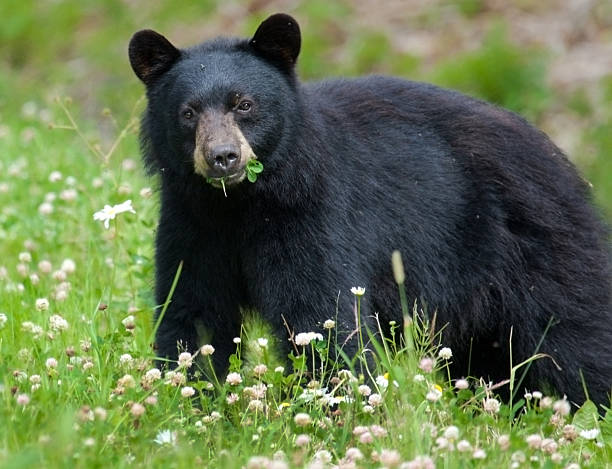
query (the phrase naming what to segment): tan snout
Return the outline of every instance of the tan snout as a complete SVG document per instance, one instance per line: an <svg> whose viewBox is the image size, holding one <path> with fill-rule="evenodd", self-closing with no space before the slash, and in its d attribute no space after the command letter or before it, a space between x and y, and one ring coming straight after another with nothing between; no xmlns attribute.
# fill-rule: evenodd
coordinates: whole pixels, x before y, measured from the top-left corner
<svg viewBox="0 0 612 469"><path fill-rule="evenodd" d="M195 136L194 165L195 172L208 179L223 179L228 183L241 181L246 175L245 167L248 161L255 157L252 149L236 123L232 114L213 111L207 111L199 120Z"/></svg>

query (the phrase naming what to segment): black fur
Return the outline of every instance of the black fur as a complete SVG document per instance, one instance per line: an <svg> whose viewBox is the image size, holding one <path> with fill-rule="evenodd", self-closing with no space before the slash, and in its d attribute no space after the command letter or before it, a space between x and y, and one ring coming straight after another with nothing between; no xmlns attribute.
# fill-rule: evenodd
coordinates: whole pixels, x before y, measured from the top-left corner
<svg viewBox="0 0 612 469"><path fill-rule="evenodd" d="M345 335L354 328L351 286L366 286L362 307L363 322L373 329L372 313L379 312L383 322L400 319L397 290L389 268L392 249L401 250L405 264L407 297L426 302L444 328L443 344L452 347L455 377L466 375L471 349L471 374L498 381L509 377L509 337L513 327L512 353L514 365L532 355L552 318L553 322L539 351L552 355L563 371L558 371L549 359L534 361L524 386L532 390L547 384L576 402L584 399L579 371L583 373L591 398L607 405L612 377L611 263L608 234L591 205L588 188L566 157L546 136L513 113L451 91L425 84L378 76L301 84L274 47L270 56L244 39L217 39L184 51L166 72L147 82L148 107L142 122L143 155L150 172L161 175L161 216L157 237L156 302L164 303L180 261L184 261L183 274L156 337L160 355L176 359L178 341L191 352L200 345L196 330L199 324L211 332L216 366L223 371L241 323L240 307L254 308L285 338L281 314L296 332L318 330L323 321L334 317L339 291L338 328ZM185 102L200 112L210 108L231 112L225 97L235 90L253 97L254 109L248 116L236 116L236 121L265 169L255 184L244 181L224 194L193 172L194 129L180 123L179 112ZM283 37L258 38L258 43L278 44L289 34L283 28L267 28L269 34ZM299 52L292 34L288 50Z"/></svg>

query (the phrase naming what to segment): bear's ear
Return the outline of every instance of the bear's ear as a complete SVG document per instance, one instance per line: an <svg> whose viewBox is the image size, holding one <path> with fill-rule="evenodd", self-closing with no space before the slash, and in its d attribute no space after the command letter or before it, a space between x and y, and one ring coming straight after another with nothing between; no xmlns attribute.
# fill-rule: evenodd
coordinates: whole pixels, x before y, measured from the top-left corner
<svg viewBox="0 0 612 469"><path fill-rule="evenodd" d="M129 57L131 65L136 75L148 86L167 71L179 58L181 54L179 50L172 45L165 37L154 31L150 30L142 30L134 34L129 44Z"/></svg>
<svg viewBox="0 0 612 469"><path fill-rule="evenodd" d="M287 70L292 70L295 64L300 51L301 43L301 38L299 26L295 19L288 15L284 14L274 14L261 23L250 42L249 45L265 58L277 64Z"/></svg>

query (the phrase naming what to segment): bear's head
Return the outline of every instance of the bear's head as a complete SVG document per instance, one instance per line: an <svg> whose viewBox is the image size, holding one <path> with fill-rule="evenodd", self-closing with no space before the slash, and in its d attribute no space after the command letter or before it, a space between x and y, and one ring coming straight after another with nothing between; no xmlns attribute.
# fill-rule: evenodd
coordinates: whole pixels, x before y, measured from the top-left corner
<svg viewBox="0 0 612 469"><path fill-rule="evenodd" d="M246 177L248 160L259 159L267 170L279 163L279 149L287 148L286 142L294 132L296 116L300 108L295 73L295 65L300 49L301 38L298 23L286 14L275 14L264 21L250 40L218 38L188 49L178 49L163 36L151 30L138 31L132 38L129 45L129 58L134 72L146 86L148 103L143 119L141 137L145 161L150 171L167 170L182 177L200 176L216 187L236 185Z"/></svg>

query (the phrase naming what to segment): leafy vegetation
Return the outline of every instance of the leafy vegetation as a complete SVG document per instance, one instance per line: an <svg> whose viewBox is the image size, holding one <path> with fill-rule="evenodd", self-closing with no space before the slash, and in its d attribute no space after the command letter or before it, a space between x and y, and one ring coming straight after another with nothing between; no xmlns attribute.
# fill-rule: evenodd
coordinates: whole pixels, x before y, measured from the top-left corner
<svg viewBox="0 0 612 469"><path fill-rule="evenodd" d="M395 324L392 337L363 336L364 353L372 359L350 363L332 347L334 310L317 331L296 331L291 361L279 356L275 339L255 317L247 322L230 363L232 375L191 380L186 373L207 365L214 350L204 346L194 357L183 356L180 369L173 375L155 371L152 316L153 236L157 213L155 182L145 178L140 167L137 137L138 117L143 108L142 89L129 68L125 47L132 31L148 26L162 31L182 46L210 35L202 23L220 33L228 22L220 2L7 1L0 4L4 24L0 32L0 239L0 417L0 466L13 468L66 467L339 467L605 467L612 464L612 413L588 403L570 415L567 401L521 388L512 407L499 401L488 384L471 379L449 382L447 369L453 355L429 333L427 314L406 310L407 343L398 339L404 325ZM593 185L598 203L612 216L612 80L604 79L596 90L580 88L565 98L546 83L546 52L526 53L501 29L493 29L479 48L431 64L397 49L387 31L354 26L350 2L297 2L305 37L299 70L306 77L389 71L452 86L520 111L539 123L562 111L577 122L577 161ZM248 34L264 12L238 17L234 32ZM483 1L462 1L459 13L473 19L482 9Z"/></svg>

